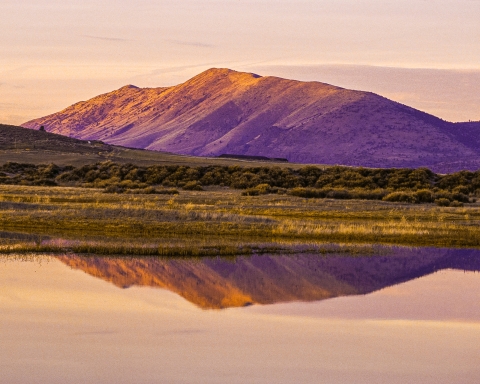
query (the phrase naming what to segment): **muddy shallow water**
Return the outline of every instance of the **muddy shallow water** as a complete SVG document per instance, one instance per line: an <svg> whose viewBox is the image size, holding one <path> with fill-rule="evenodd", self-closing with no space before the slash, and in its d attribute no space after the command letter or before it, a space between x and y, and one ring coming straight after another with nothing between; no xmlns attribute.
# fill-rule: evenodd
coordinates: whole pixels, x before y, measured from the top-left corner
<svg viewBox="0 0 480 384"><path fill-rule="evenodd" d="M388 255L358 257L302 255L294 256L260 256L219 259L98 258L69 255L57 257L11 255L0 258L0 383L155 383L477 383L480 379L480 251L435 249L399 249Z"/></svg>

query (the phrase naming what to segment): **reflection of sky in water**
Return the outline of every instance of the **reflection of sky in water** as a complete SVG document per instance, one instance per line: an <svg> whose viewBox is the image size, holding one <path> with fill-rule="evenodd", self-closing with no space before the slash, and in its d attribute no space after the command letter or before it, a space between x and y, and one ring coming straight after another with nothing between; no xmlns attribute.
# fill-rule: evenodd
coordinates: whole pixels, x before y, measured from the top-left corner
<svg viewBox="0 0 480 384"><path fill-rule="evenodd" d="M345 382L368 383L474 383L479 376L478 358L480 354L480 273L445 270L365 295L344 297L319 302L282 304L209 311L202 310L168 290L133 286L123 289L78 270L70 269L54 258L42 259L35 262L0 262L0 357L1 383L32 382L66 383L91 382L118 383L251 383L332 383Z"/></svg>

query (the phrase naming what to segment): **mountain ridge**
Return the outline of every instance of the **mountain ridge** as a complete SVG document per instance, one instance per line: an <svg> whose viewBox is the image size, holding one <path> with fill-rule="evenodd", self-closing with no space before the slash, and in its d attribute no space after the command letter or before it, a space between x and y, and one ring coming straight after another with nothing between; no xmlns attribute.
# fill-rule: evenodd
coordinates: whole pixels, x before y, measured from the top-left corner
<svg viewBox="0 0 480 384"><path fill-rule="evenodd" d="M480 168L480 123L451 123L370 92L354 91L319 82L305 82L214 68L198 75L177 86L154 88L140 88L130 85L73 105L57 113L25 123L24 127L36 129L43 124L48 131L87 140L101 140L110 144L200 156L217 156L225 153L251 156L284 157L293 162L333 164L374 167L428 167L441 172Z"/></svg>

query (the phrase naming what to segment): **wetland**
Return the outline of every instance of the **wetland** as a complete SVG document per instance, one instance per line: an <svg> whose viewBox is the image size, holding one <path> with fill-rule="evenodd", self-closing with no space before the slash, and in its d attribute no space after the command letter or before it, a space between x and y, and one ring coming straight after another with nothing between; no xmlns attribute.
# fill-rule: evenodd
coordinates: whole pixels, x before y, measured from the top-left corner
<svg viewBox="0 0 480 384"><path fill-rule="evenodd" d="M475 383L480 375L478 360L480 353L480 206L472 201L462 206L376 200L313 198L274 193L251 195L239 190L218 186L203 187L201 191L179 189L173 194L141 193L105 193L104 188L61 186L0 185L0 357L1 383L67 383L90 382L119 383L245 383L319 383L357 382L362 383Z"/></svg>

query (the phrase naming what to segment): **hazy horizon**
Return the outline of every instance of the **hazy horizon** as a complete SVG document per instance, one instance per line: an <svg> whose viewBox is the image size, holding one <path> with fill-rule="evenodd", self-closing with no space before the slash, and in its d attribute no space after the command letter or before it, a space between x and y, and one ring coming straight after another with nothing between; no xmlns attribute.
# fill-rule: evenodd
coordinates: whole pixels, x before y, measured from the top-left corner
<svg viewBox="0 0 480 384"><path fill-rule="evenodd" d="M480 34L480 1L473 0L422 2L407 0L388 2L379 0L277 1L182 1L124 0L84 1L80 4L72 0L27 0L23 1L3 0L0 18L3 27L0 36L0 122L16 124L60 110L70 105L131 83L143 87L175 86L209 67L222 67L301 80L316 80L348 88L371 91L451 121L480 120L480 46L477 41Z"/></svg>

